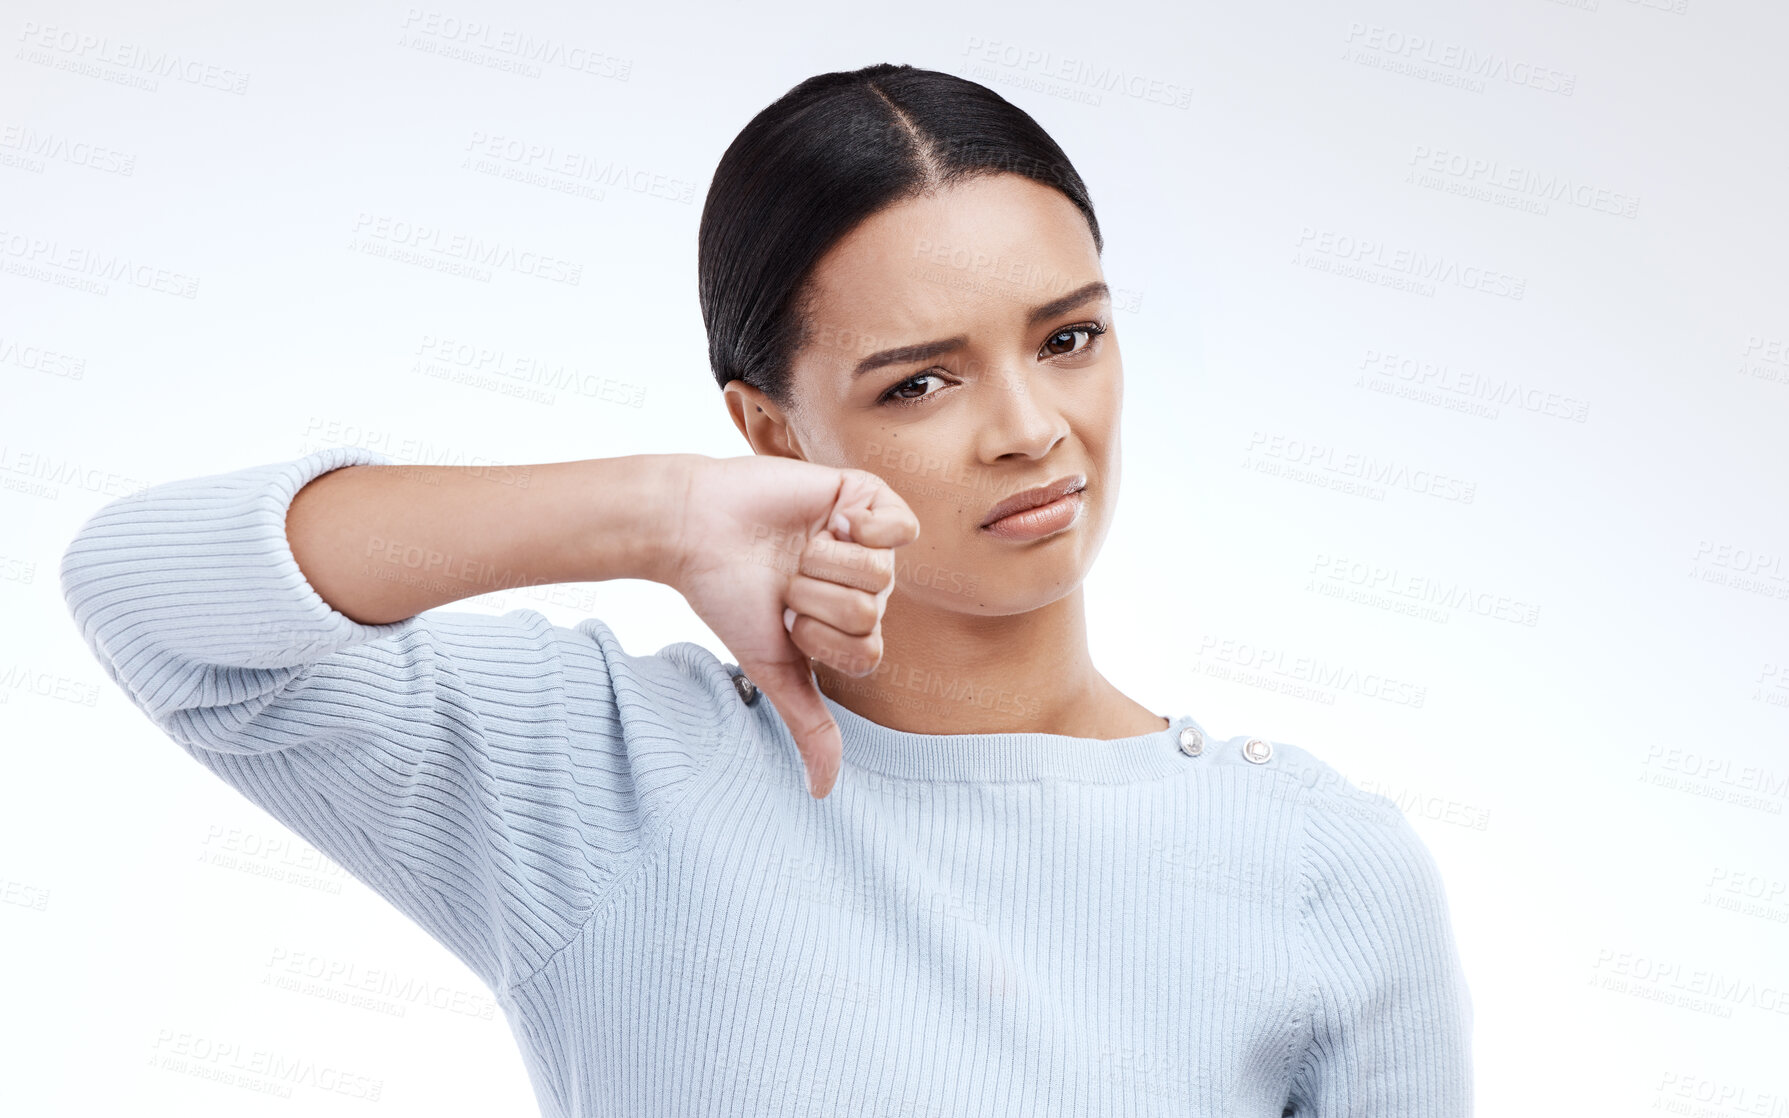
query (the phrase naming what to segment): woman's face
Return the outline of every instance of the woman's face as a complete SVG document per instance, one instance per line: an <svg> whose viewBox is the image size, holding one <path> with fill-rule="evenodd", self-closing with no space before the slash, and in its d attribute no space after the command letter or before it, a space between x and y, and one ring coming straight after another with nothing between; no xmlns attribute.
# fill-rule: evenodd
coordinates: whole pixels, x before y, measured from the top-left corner
<svg viewBox="0 0 1789 1118"><path fill-rule="evenodd" d="M792 363L793 410L786 414L742 380L727 385L729 407L760 453L790 453L817 464L864 469L883 478L907 503L922 525L918 540L896 551L896 594L947 610L994 616L1030 611L1072 592L1086 576L1107 532L1118 489L1122 368L1098 254L1082 213L1059 192L1016 174L988 174L882 210L834 245L812 273L807 340ZM1078 494L1055 506L1058 517L1003 522L1004 532L983 526L996 504L1020 491L1065 480L1085 481Z"/></svg>

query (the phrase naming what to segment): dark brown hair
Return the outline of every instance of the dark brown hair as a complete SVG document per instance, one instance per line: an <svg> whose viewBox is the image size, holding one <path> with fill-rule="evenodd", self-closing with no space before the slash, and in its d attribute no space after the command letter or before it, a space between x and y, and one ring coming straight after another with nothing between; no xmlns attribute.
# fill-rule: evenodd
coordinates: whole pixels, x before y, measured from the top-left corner
<svg viewBox="0 0 1789 1118"><path fill-rule="evenodd" d="M984 85L948 73L882 62L853 71L821 74L804 80L754 116L723 153L707 194L698 232L698 284L712 372L718 386L740 378L788 408L790 362L808 337L806 278L831 245L884 207L974 175L1015 172L1060 191L1083 212L1098 250L1104 245L1086 186L1061 149L1031 116Z"/></svg>

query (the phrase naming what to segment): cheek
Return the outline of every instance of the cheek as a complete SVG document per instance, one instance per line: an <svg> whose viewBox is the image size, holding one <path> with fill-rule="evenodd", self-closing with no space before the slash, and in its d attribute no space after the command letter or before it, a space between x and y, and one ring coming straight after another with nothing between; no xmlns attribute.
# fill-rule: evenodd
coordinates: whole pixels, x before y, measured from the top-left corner
<svg viewBox="0 0 1789 1118"><path fill-rule="evenodd" d="M980 519L978 508L992 503L993 497L978 503L975 472L968 465L969 451L949 430L927 431L933 436L922 441L913 437L914 429L890 431L871 427L855 443L862 468L877 475L899 495L920 522L921 534L914 547L941 546L966 525L973 527Z"/></svg>
<svg viewBox="0 0 1789 1118"><path fill-rule="evenodd" d="M943 479L920 479L906 481L903 496L921 524L921 535L913 545L928 552L937 552L959 547L963 533L976 522L970 507L971 503L964 487L950 484Z"/></svg>
<svg viewBox="0 0 1789 1118"><path fill-rule="evenodd" d="M921 530L917 540L895 551L897 578L915 590L934 584L941 571L959 570L969 564L977 546L984 542L976 537L983 511L998 498L992 495L980 500L972 485L962 481L960 470L955 467L915 475L879 468L878 473L898 492L919 522Z"/></svg>
<svg viewBox="0 0 1789 1118"><path fill-rule="evenodd" d="M1119 441L1122 413L1122 379L1114 377L1107 390L1090 403L1086 428L1086 435L1091 451L1097 455L1112 456Z"/></svg>

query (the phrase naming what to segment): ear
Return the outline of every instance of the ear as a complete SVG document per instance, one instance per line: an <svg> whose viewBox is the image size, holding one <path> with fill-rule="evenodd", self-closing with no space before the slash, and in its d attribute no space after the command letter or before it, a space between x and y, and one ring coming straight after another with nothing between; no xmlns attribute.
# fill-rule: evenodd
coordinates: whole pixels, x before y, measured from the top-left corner
<svg viewBox="0 0 1789 1118"><path fill-rule="evenodd" d="M755 454L805 459L787 415L765 393L741 379L733 379L723 387L724 400L730 417Z"/></svg>

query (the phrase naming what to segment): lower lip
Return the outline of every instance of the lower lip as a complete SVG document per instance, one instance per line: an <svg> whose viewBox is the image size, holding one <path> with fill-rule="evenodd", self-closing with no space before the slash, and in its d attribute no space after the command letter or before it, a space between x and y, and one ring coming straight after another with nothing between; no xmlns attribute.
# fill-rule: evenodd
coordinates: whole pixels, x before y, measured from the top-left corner
<svg viewBox="0 0 1789 1118"><path fill-rule="evenodd" d="M1077 522L1083 509L1082 491L1078 490L1049 503L1006 516L985 526L983 530L994 535L1013 540L1028 540L1040 538L1062 531Z"/></svg>

